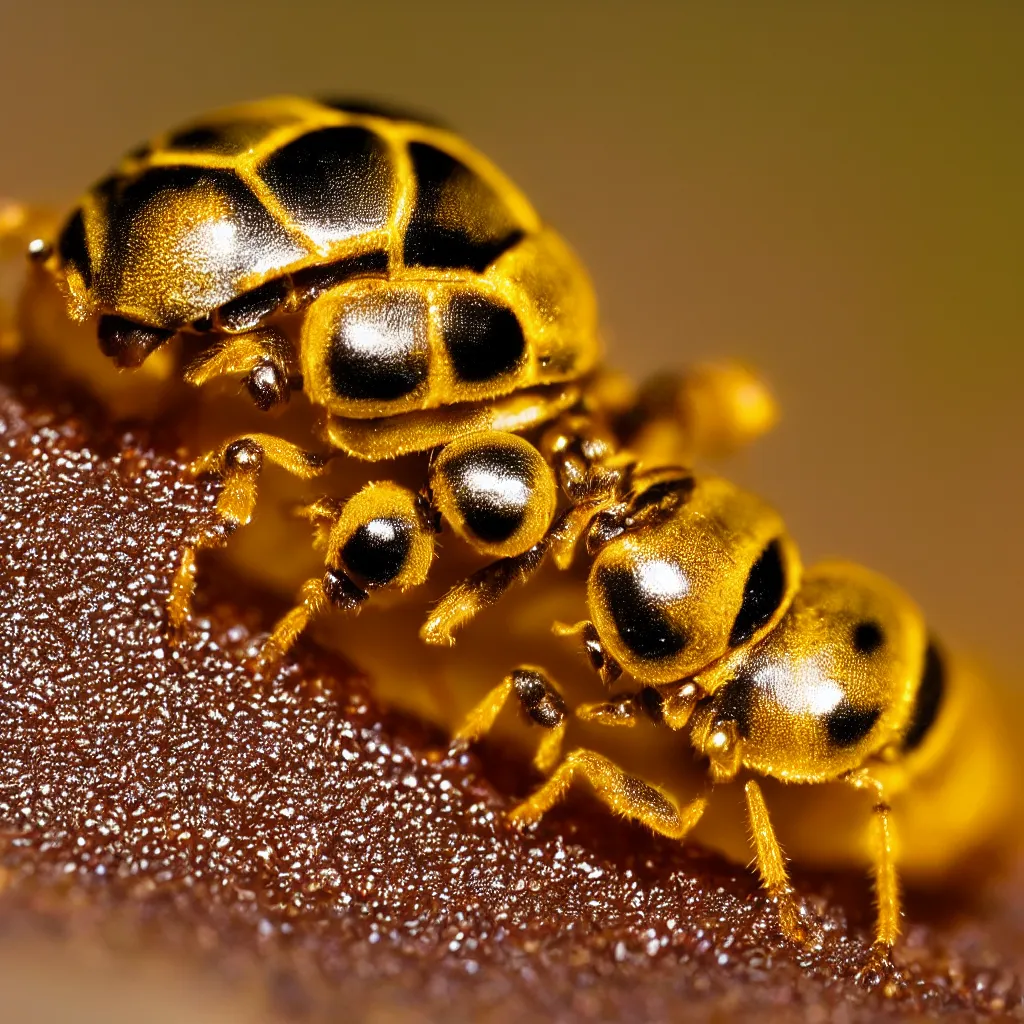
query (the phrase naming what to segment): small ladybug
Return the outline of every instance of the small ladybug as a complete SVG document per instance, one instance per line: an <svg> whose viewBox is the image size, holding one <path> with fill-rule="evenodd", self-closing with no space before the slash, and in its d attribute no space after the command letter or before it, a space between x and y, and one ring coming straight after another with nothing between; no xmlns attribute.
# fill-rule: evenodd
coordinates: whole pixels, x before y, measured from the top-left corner
<svg viewBox="0 0 1024 1024"><path fill-rule="evenodd" d="M602 726L631 728L644 721L674 730L688 729L691 746L708 767L708 790L682 805L671 793L626 773L604 754L581 748L559 755L569 716L556 685L536 666L520 666L484 699L455 738L455 750L484 736L502 707L514 697L532 721L547 730L534 762L549 778L508 815L517 828L532 825L564 797L574 779L582 778L614 813L631 818L670 838L684 839L702 816L714 784L729 782L741 773L799 784L843 783L870 796L874 824L870 841L877 906L874 949L868 971L890 971L890 951L900 931L900 897L891 802L923 785L930 813L940 816L964 811L950 806L963 798L965 772L981 786L975 796L978 823L1006 798L977 762L944 771L962 749L986 749L998 764L1007 761L980 682L951 659L928 633L919 609L902 590L878 575L852 563L828 562L809 569L787 609L756 641L730 653L704 671L666 684L659 673L633 672L641 688L612 700L578 707L577 717ZM795 942L809 941L812 922L798 902L758 781L748 776L745 793L757 869L766 891L777 903L782 931Z"/></svg>

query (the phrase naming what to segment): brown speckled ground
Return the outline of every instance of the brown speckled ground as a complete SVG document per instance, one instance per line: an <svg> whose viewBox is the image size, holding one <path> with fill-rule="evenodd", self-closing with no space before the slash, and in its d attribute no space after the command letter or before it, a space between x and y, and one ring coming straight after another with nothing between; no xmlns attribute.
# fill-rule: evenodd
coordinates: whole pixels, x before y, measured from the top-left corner
<svg viewBox="0 0 1024 1024"><path fill-rule="evenodd" d="M243 665L254 632L266 627L258 594L227 586L233 601L212 607L181 649L167 646L162 611L177 544L210 509L214 488L183 483L175 459L86 427L19 388L0 393L0 851L6 887L0 901L0 952L38 943L55 963L82 942L115 967L106 994L116 1004L118 960L143 949L212 974L246 1000L257 982L271 1013L342 1019L513 1021L535 1012L557 1019L840 1021L915 1019L925 1010L955 1020L1005 1014L1024 1019L1024 872L1013 870L979 897L957 896L955 913L913 901L899 979L873 985L855 980L864 963L870 911L861 879L796 876L810 913L820 918L820 948L802 952L780 938L772 911L744 866L649 836L576 799L526 837L503 824L512 774L501 752L450 760L437 733L380 709L351 666L309 654L268 682L257 682ZM176 1021L174 1001L148 1017Z"/></svg>

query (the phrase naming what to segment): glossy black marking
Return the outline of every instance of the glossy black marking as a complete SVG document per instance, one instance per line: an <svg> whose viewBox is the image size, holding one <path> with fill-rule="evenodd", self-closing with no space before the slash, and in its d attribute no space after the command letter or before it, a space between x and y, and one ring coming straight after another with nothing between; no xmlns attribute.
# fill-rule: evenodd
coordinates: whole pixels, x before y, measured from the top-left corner
<svg viewBox="0 0 1024 1024"><path fill-rule="evenodd" d="M357 126L323 128L303 135L276 151L263 162L258 172L288 213L302 229L319 244L330 243L388 226L394 186L386 145L374 133Z"/></svg>
<svg viewBox="0 0 1024 1024"><path fill-rule="evenodd" d="M830 743L835 746L844 748L856 745L871 731L881 715L881 708L857 708L844 698L835 708L824 716L824 722Z"/></svg>
<svg viewBox="0 0 1024 1024"><path fill-rule="evenodd" d="M872 620L865 620L854 625L852 632L852 642L855 649L859 654L872 655L884 645L885 639L882 627L876 622Z"/></svg>
<svg viewBox="0 0 1024 1024"><path fill-rule="evenodd" d="M780 543L777 539L770 542L749 572L744 591L742 603L733 625L729 640L730 645L734 647L746 642L763 626L770 620L777 610L785 594L786 582Z"/></svg>
<svg viewBox="0 0 1024 1024"><path fill-rule="evenodd" d="M511 537L523 526L535 488L534 466L522 450L498 443L491 443L470 448L443 464L443 472L465 526L474 536L487 543L502 543Z"/></svg>
<svg viewBox="0 0 1024 1024"><path fill-rule="evenodd" d="M340 554L345 568L354 581L365 590L383 587L400 575L407 562L417 525L397 516L379 516L359 525L342 547Z"/></svg>
<svg viewBox="0 0 1024 1024"><path fill-rule="evenodd" d="M460 161L432 146L413 142L409 148L417 180L416 204L406 232L404 258L408 265L448 268L466 268L481 272L498 256L517 242L523 235L495 190Z"/></svg>
<svg viewBox="0 0 1024 1024"><path fill-rule="evenodd" d="M291 274L292 288L298 302L303 305L312 301L324 292L346 281L362 276L380 276L388 270L388 260L387 253L383 251L372 251L367 253L350 257L327 264L310 266Z"/></svg>
<svg viewBox="0 0 1024 1024"><path fill-rule="evenodd" d="M671 622L656 597L647 592L636 572L626 568L604 567L599 570L597 582L623 644L641 658L657 661L671 657L684 650L688 642L686 633Z"/></svg>
<svg viewBox="0 0 1024 1024"><path fill-rule="evenodd" d="M325 593L329 601L337 608L348 611L355 609L360 604L367 599L369 595L358 587L344 572L338 569L328 569L324 576L322 581Z"/></svg>
<svg viewBox="0 0 1024 1024"><path fill-rule="evenodd" d="M443 314L443 331L444 341L457 377L464 382L480 382L492 380L515 370L522 362L526 349L526 341L517 317L510 309L483 296L458 292L450 300Z"/></svg>
<svg viewBox="0 0 1024 1024"><path fill-rule="evenodd" d="M96 293L101 302L116 309L126 275L132 280L151 274L151 260L160 259L164 296L156 300L166 321L159 326L175 330L238 297L242 279L279 270L306 253L271 216L250 189L230 170L189 166L152 167L127 184L122 183L107 197L108 226L103 258L96 271Z"/></svg>
<svg viewBox="0 0 1024 1024"><path fill-rule="evenodd" d="M86 288L91 287L93 276L91 260L89 256L82 209L78 209L70 218L60 234L58 241L58 250L62 263L78 272Z"/></svg>
<svg viewBox="0 0 1024 1024"><path fill-rule="evenodd" d="M323 105L346 113L369 115L399 121L407 121L435 127L443 127L442 122L419 112L396 104L374 101L358 97L329 97L318 99Z"/></svg>
<svg viewBox="0 0 1024 1024"><path fill-rule="evenodd" d="M731 721L735 723L740 736L745 739L750 737L754 703L758 690L757 685L752 677L741 674L727 683L716 698L716 721L722 723Z"/></svg>
<svg viewBox="0 0 1024 1024"><path fill-rule="evenodd" d="M346 308L337 322L329 354L329 370L334 391L340 397L349 399L394 400L410 394L426 382L429 368L428 347L426 337L426 307L421 297L411 292L394 292L380 295L373 295Z"/></svg>
<svg viewBox="0 0 1024 1024"><path fill-rule="evenodd" d="M288 297L288 284L286 280L278 278L247 292L227 303L218 310L215 319L216 325L226 332L235 333L250 330L262 324L279 309Z"/></svg>
<svg viewBox="0 0 1024 1024"><path fill-rule="evenodd" d="M98 326L99 346L103 354L111 358L120 368L137 368L142 364L149 354L173 336L174 332L150 327L122 318L110 315L101 317Z"/></svg>
<svg viewBox="0 0 1024 1024"><path fill-rule="evenodd" d="M195 125L171 134L166 143L166 149L194 153L206 153L223 156L230 156L245 152L259 143L278 123L265 120L242 120L217 124Z"/></svg>
<svg viewBox="0 0 1024 1024"><path fill-rule="evenodd" d="M927 648L921 681L916 694L909 725L902 744L903 750L908 752L917 748L921 744L936 721L945 694L946 684L946 666L941 653L934 642L930 642Z"/></svg>
<svg viewBox="0 0 1024 1024"><path fill-rule="evenodd" d="M535 723L545 728L554 728L566 719L567 709L563 698L549 681L540 672L524 669L517 669L512 674L515 691L522 707Z"/></svg>

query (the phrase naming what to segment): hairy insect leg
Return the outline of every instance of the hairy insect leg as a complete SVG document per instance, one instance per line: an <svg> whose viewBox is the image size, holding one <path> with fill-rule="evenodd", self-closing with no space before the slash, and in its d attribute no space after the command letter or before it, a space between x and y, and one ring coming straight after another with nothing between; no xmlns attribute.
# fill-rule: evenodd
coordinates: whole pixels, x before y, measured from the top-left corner
<svg viewBox="0 0 1024 1024"><path fill-rule="evenodd" d="M551 556L557 567L562 570L568 569L572 563L579 543L597 516L612 505L612 499L604 496L584 500L572 505L563 512L554 523L549 533Z"/></svg>
<svg viewBox="0 0 1024 1024"><path fill-rule="evenodd" d="M895 862L893 837L890 817L892 809L886 802L878 802L873 809L874 845L874 877L877 907L875 946L877 952L887 958L899 935L901 914L899 885Z"/></svg>
<svg viewBox="0 0 1024 1024"><path fill-rule="evenodd" d="M310 622L315 617L329 604L347 611L355 611L368 596L343 574L336 571L329 571L322 579L311 579L302 585L295 606L280 619L263 645L255 663L256 669L266 669L281 659L291 648Z"/></svg>
<svg viewBox="0 0 1024 1024"><path fill-rule="evenodd" d="M326 457L305 451L290 443L271 435L257 433L237 438L196 460L189 469L192 477L211 475L219 478L222 487L214 508L222 530L200 533L181 549L178 566L172 580L167 608L169 624L173 633L183 628L190 615L195 583L197 552L205 548L223 546L231 533L251 520L256 504L259 474L266 460L303 479L310 479L320 474L326 466Z"/></svg>
<svg viewBox="0 0 1024 1024"><path fill-rule="evenodd" d="M304 583L300 591L297 605L283 616L276 624L272 632L261 648L256 664L258 668L263 668L272 664L281 658L293 645L313 617L319 613L327 600L321 579L312 579Z"/></svg>
<svg viewBox="0 0 1024 1024"><path fill-rule="evenodd" d="M567 709L559 690L542 669L531 666L520 666L504 678L468 715L463 725L453 736L452 750L460 750L485 736L492 728L500 712L513 695L532 722L546 730L534 758L534 764L543 774L549 774L560 756L567 723Z"/></svg>
<svg viewBox="0 0 1024 1024"><path fill-rule="evenodd" d="M454 586L441 598L420 630L420 638L431 645L453 645L455 632L497 601L513 586L527 582L540 568L547 550L547 541L543 540L520 555L499 559Z"/></svg>
<svg viewBox="0 0 1024 1024"><path fill-rule="evenodd" d="M200 386L216 378L244 375L243 382L258 408L264 411L289 400L294 375L295 354L292 346L280 331L265 328L227 337L214 343L198 355L184 371L183 377L190 384Z"/></svg>
<svg viewBox="0 0 1024 1024"><path fill-rule="evenodd" d="M789 880L784 854L779 844L760 788L753 779L744 785L750 826L755 847L757 867L764 888L777 903L782 931L790 940L802 944L807 941L807 930L801 919L800 909L794 897L794 891Z"/></svg>
<svg viewBox="0 0 1024 1024"><path fill-rule="evenodd" d="M564 797L574 779L579 775L590 783L599 799L615 812L643 823L656 832L671 838L682 839L690 832L702 815L707 803L706 797L702 796L681 807L667 794L636 777L628 774L606 757L593 751L580 748L570 752L554 770L549 779L530 796L510 811L508 816L511 823L518 827L524 827L537 821Z"/></svg>
<svg viewBox="0 0 1024 1024"><path fill-rule="evenodd" d="M901 901L895 854L895 845L891 819L891 808L886 797L885 786L866 769L850 773L845 780L855 789L868 791L874 799L872 814L872 845L873 849L872 868L876 901L875 939L870 960L861 974L867 980L872 974L884 977L895 972L890 953L900 933Z"/></svg>

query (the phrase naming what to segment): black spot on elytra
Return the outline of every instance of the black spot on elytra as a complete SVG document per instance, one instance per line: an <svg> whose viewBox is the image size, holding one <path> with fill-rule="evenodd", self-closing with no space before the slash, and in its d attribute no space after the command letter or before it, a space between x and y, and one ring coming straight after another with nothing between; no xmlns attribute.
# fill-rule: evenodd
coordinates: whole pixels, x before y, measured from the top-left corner
<svg viewBox="0 0 1024 1024"><path fill-rule="evenodd" d="M79 273L86 288L91 287L93 277L91 261L89 255L82 210L78 209L70 218L60 234L58 241L58 252L63 263L68 267L74 268Z"/></svg>
<svg viewBox="0 0 1024 1024"><path fill-rule="evenodd" d="M844 748L857 744L871 731L881 714L881 708L857 708L845 699L823 717L829 740L833 746Z"/></svg>
<svg viewBox="0 0 1024 1024"><path fill-rule="evenodd" d="M903 740L903 749L908 752L915 749L921 744L936 720L944 696L946 684L946 669L943 657L934 642L930 642L927 648L925 662L919 687L916 694L909 725Z"/></svg>
<svg viewBox="0 0 1024 1024"><path fill-rule="evenodd" d="M770 542L749 572L740 609L734 622L729 640L730 645L734 647L746 642L775 614L784 596L786 585L785 573L779 539Z"/></svg>
<svg viewBox="0 0 1024 1024"><path fill-rule="evenodd" d="M514 535L524 523L535 486L534 468L526 454L519 449L497 443L472 447L444 463L443 472L456 504L459 515L470 533L487 543L502 543Z"/></svg>
<svg viewBox="0 0 1024 1024"><path fill-rule="evenodd" d="M688 638L683 630L671 622L655 597L645 591L636 574L628 568L605 567L599 570L597 581L622 643L639 657L655 661L670 658L687 647Z"/></svg>
<svg viewBox="0 0 1024 1024"><path fill-rule="evenodd" d="M258 172L287 212L303 230L319 243L334 242L388 226L394 185L386 145L379 137L361 126L325 127L303 135L277 150L262 163Z"/></svg>
<svg viewBox="0 0 1024 1024"><path fill-rule="evenodd" d="M357 527L341 549L341 559L347 572L357 584L367 589L383 587L400 575L407 561L415 532L415 525L400 517L394 516L374 517Z"/></svg>
<svg viewBox="0 0 1024 1024"><path fill-rule="evenodd" d="M885 641L884 633L881 626L877 622L869 620L857 623L852 630L852 643L857 652L866 655L873 654L882 647Z"/></svg>
<svg viewBox="0 0 1024 1024"><path fill-rule="evenodd" d="M426 308L422 298L411 292L397 292L374 297L368 301L351 305L343 312L336 325L328 357L329 371L334 391L341 398L387 401L399 399L413 392L428 380L429 357L425 331Z"/></svg>
<svg viewBox="0 0 1024 1024"><path fill-rule="evenodd" d="M464 268L481 272L496 258L519 240L522 234L505 205L492 187L464 164L435 147L421 143L410 143L409 150L417 180L416 204L406 232L404 258L408 265L444 268Z"/></svg>
<svg viewBox="0 0 1024 1024"><path fill-rule="evenodd" d="M443 314L443 331L444 341L456 374L461 381L480 382L491 380L516 369L522 361L526 348L526 342L519 321L511 309L480 295L457 293L450 300Z"/></svg>

